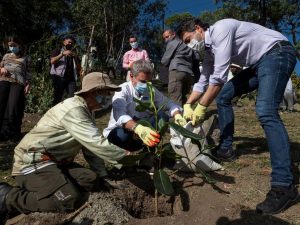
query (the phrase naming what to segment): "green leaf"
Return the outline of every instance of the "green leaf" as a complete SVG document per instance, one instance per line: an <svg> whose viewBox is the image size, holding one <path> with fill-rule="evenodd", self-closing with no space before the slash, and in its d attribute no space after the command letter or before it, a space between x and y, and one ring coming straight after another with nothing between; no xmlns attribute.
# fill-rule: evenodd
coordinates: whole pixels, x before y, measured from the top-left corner
<svg viewBox="0 0 300 225"><path fill-rule="evenodd" d="M167 130L168 128L168 123L167 123L161 118L158 123L158 130L161 136L163 136Z"/></svg>
<svg viewBox="0 0 300 225"><path fill-rule="evenodd" d="M155 90L154 89L151 82L147 82L147 88L149 93L150 101L154 103Z"/></svg>
<svg viewBox="0 0 300 225"><path fill-rule="evenodd" d="M136 111L141 112L145 112L148 108L142 105L137 105L135 108Z"/></svg>
<svg viewBox="0 0 300 225"><path fill-rule="evenodd" d="M136 98L132 98L134 99L132 100L140 105L146 106L150 106L150 102L144 102Z"/></svg>
<svg viewBox="0 0 300 225"><path fill-rule="evenodd" d="M147 110L151 112L155 112L155 110L152 103L150 102L144 102L136 98L133 98L134 102L136 102L137 103L136 110L140 112L143 112Z"/></svg>
<svg viewBox="0 0 300 225"><path fill-rule="evenodd" d="M145 152L141 153L137 155L129 155L124 157L117 162L125 166L133 166L137 164L136 162L144 158L148 154L149 154L148 152Z"/></svg>
<svg viewBox="0 0 300 225"><path fill-rule="evenodd" d="M196 140L200 140L204 138L199 135L194 133L181 126L176 124L177 123L171 122L169 122L170 127L171 127L182 135L182 136Z"/></svg>
<svg viewBox="0 0 300 225"><path fill-rule="evenodd" d="M155 130L152 126L150 122L146 120L142 119L140 120L138 120L137 123L150 128L154 130Z"/></svg>
<svg viewBox="0 0 300 225"><path fill-rule="evenodd" d="M169 177L167 173L161 169L154 171L154 176L153 176L155 188L158 189L156 190L162 194L169 195L169 196L174 195L174 190L171 182Z"/></svg>
<svg viewBox="0 0 300 225"><path fill-rule="evenodd" d="M165 157L171 159L178 159L178 156L181 158L179 155L177 155L175 151L173 149L170 143L167 143L163 145L162 148L162 157Z"/></svg>

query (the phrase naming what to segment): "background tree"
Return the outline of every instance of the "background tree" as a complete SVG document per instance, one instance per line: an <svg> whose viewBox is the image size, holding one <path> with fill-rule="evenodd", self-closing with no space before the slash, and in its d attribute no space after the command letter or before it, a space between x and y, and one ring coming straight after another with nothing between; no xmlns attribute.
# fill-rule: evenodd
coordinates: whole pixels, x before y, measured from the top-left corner
<svg viewBox="0 0 300 225"><path fill-rule="evenodd" d="M128 40L129 36L133 33L138 36L140 44L150 53L150 57L156 55L157 51L157 39L156 35L161 23L161 18L164 13L166 5L166 1L128 0L76 0L72 8L73 15L76 22L71 28L88 27L95 25L95 30L94 41L99 50L102 62L105 62L106 57L110 54L120 61L124 52L129 49ZM82 30L78 34L82 39L85 47L89 36L89 32ZM151 51L154 47L155 51Z"/></svg>
<svg viewBox="0 0 300 225"><path fill-rule="evenodd" d="M297 51L298 60L300 60L300 39L299 35L300 31L300 1L296 0L246 0L242 1L236 0L215 0L215 3L222 3L221 7L212 12L206 11L200 13L199 18L208 23L212 24L219 20L226 18L232 18L257 23L278 31L286 35L291 37L291 41ZM165 23L170 27L175 27L182 21L191 17L191 14L187 13L180 14L175 14L166 19Z"/></svg>
<svg viewBox="0 0 300 225"><path fill-rule="evenodd" d="M19 36L26 46L27 45L37 40L48 37L57 32L65 26L71 19L71 15L68 10L69 6L68 2L64 0L46 1L48 0L0 0L0 24L1 28L0 33L0 40L2 44L6 37L13 34Z"/></svg>

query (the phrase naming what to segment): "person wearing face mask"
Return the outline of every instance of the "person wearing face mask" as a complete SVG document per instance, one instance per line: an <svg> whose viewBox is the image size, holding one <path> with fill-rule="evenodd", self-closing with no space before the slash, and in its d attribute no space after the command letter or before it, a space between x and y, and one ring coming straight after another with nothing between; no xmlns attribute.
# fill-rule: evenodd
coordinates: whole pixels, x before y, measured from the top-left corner
<svg viewBox="0 0 300 225"><path fill-rule="evenodd" d="M12 173L18 185L14 187L4 182L0 182L0 224L5 224L6 219L18 213L28 214L32 212L70 212L81 206L87 199L90 191L95 191L100 190L103 185L108 186L106 177L107 173L104 166L104 160L114 164L120 159L125 156L125 150L109 143L107 139L102 136L98 128L92 115L93 111L100 109L103 105L104 96L110 95L110 92L120 90L120 88L112 83L107 75L98 72L94 72L86 75L83 79L81 91L75 93L75 96L67 99L48 110L33 129L27 134L24 137L14 150L14 159ZM85 159L89 165L89 169L72 161L81 150Z"/></svg>
<svg viewBox="0 0 300 225"><path fill-rule="evenodd" d="M199 61L196 53L188 46L179 39L176 35L174 31L168 29L163 32L163 38L166 44L166 50L161 60L162 65L166 66L169 70L168 93L171 99L178 104L182 106L186 101L186 96L190 91L195 78L194 78L194 72L193 69L195 68L199 71ZM196 75L201 73L195 73Z"/></svg>
<svg viewBox="0 0 300 225"><path fill-rule="evenodd" d="M62 100L65 90L68 98L73 97L76 90L76 82L78 78L81 68L80 64L79 59L74 48L75 41L74 36L68 35L63 38L63 46L59 49L52 52L51 57L50 64L51 62L51 68L50 72L52 79L54 91L53 101L53 105L57 104Z"/></svg>
<svg viewBox="0 0 300 225"><path fill-rule="evenodd" d="M0 141L9 139L14 140L18 140L21 136L21 129L22 119L24 114L25 104L25 97L29 92L30 83L31 77L29 71L29 62L28 57L24 56L23 48L19 39L15 37L8 37L8 45L9 53L5 54L0 64Z"/></svg>
<svg viewBox="0 0 300 225"><path fill-rule="evenodd" d="M232 100L237 96L257 90L256 107L257 116L265 133L269 149L272 168L271 179L271 188L264 201L256 206L257 213L267 214L277 214L297 202L299 197L297 189L294 185L291 163L290 147L287 132L278 112L279 106L283 96L286 85L296 64L296 51L285 36L280 33L257 24L233 19L223 19L210 26L197 19L185 22L180 29L180 37L187 43L192 41L200 46L205 43L203 70L199 82L195 84L192 92L184 108L184 118L192 120L194 124L203 120L208 106L216 99L219 117L219 124L221 133L220 144L216 152L218 158L225 161L231 161L237 158L232 148L234 129L234 115L232 107ZM247 68L241 71L226 83L231 62ZM191 104L196 103L196 107L193 111Z"/></svg>
<svg viewBox="0 0 300 225"><path fill-rule="evenodd" d="M138 60L133 63L131 71L131 80L120 85L121 91L114 94L112 101L112 110L108 126L103 132L104 136L107 137L110 142L120 147L130 151L135 151L143 148L143 144L150 147L156 146L160 141L160 137L157 132L147 127L137 123L141 119L145 119L151 122L155 122L153 116L149 111L140 112L135 109L137 104L133 99L136 98L144 102L149 102L149 94L147 90L147 82L151 82L153 73L153 69L149 61L143 60ZM164 105L163 112L167 111L168 117L164 112L158 116L166 120L170 117L174 117L175 121L182 126L186 124L186 122L181 115L182 108L166 97L154 87L155 92L154 101L157 108Z"/></svg>
<svg viewBox="0 0 300 225"><path fill-rule="evenodd" d="M137 38L134 36L130 36L129 41L130 47L131 45L131 50L128 51L124 54L123 59L123 68L128 71L127 74L126 81L129 81L130 79L130 70L133 63L134 62L141 59L148 61L150 61L147 51L139 47L139 44Z"/></svg>

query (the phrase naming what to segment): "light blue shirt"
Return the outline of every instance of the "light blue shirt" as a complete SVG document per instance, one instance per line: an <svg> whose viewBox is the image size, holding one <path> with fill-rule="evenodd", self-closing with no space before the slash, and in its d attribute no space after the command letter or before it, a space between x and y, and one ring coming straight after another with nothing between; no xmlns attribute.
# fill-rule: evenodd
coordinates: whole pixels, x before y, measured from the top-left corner
<svg viewBox="0 0 300 225"><path fill-rule="evenodd" d="M208 85L217 85L224 84L227 80L230 64L233 63L246 67L253 65L277 43L284 40L287 41L286 37L280 33L257 24L248 22L240 21L233 19L223 19L210 26L205 33L205 45L206 47L203 65L203 70L199 80L193 87L193 91L201 92L202 94L206 89Z"/></svg>

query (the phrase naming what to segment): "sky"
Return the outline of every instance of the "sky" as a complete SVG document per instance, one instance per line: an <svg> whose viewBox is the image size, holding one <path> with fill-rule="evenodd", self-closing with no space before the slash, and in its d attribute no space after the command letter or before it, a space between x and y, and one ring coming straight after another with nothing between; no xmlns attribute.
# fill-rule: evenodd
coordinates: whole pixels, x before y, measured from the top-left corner
<svg viewBox="0 0 300 225"><path fill-rule="evenodd" d="M217 5L215 5L213 0L169 0L168 3L168 9L166 14L166 18L167 18L172 15L178 13L188 12L195 16L199 16L202 11L214 11L217 7ZM296 71L299 76L300 76L300 62L298 61L297 60Z"/></svg>

